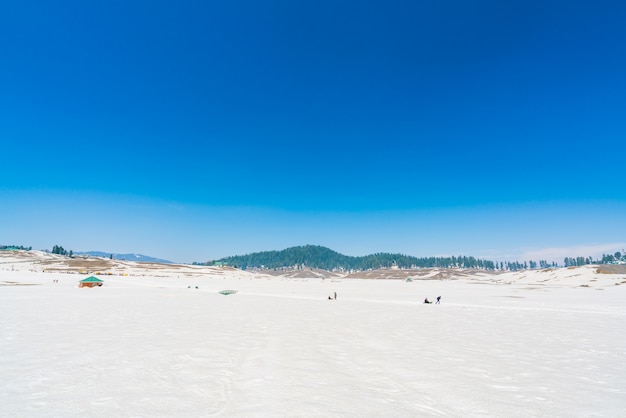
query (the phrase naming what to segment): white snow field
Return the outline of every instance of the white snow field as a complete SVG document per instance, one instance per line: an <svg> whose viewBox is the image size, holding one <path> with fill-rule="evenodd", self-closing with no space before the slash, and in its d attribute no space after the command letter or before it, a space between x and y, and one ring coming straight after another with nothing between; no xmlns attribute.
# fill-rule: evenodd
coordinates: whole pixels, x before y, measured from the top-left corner
<svg viewBox="0 0 626 418"><path fill-rule="evenodd" d="M0 416L7 417L424 417L626 417L626 274L596 274L593 267L472 276L455 280L425 280L291 279L253 275L234 271L206 277L150 276L100 276L105 282L101 288L77 288L78 281L85 275L37 272L0 265ZM441 295L441 305L421 303L426 296L432 300ZM237 289L237 294L221 295L218 290ZM338 300L327 300L336 291Z"/></svg>

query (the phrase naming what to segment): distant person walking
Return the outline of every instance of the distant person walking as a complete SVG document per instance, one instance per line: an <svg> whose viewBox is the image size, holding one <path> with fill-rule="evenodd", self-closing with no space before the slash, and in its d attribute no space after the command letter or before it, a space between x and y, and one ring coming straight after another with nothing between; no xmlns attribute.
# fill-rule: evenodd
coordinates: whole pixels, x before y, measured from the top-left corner
<svg viewBox="0 0 626 418"><path fill-rule="evenodd" d="M436 299L435 305L436 304L440 304L441 295L440 297L439 295Z"/></svg>
<svg viewBox="0 0 626 418"><path fill-rule="evenodd" d="M337 298L337 294L338 293L334 292L334 300L338 299Z"/></svg>

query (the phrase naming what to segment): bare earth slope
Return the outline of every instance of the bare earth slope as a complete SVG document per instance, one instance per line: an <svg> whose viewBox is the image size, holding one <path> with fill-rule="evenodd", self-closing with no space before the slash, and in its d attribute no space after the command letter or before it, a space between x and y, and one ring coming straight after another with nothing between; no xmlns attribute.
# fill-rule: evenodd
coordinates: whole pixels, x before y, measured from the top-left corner
<svg viewBox="0 0 626 418"><path fill-rule="evenodd" d="M0 269L9 269L21 271L33 271L49 273L87 274L110 275L139 276L145 275L156 276L184 276L221 275L227 272L236 271L242 275L247 273L228 267L219 267L137 262L112 259L91 256L69 257L37 251L0 251Z"/></svg>

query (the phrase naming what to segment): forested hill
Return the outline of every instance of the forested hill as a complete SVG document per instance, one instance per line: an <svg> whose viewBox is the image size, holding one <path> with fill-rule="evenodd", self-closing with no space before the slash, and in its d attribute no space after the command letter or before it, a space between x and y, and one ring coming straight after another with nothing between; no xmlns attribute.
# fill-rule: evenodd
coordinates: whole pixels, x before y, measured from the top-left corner
<svg viewBox="0 0 626 418"><path fill-rule="evenodd" d="M238 256L227 257L216 261L243 269L254 268L264 268L273 269L285 267L303 266L328 270L338 269L353 270L365 270L391 267L395 265L400 268L423 267L442 267L447 268L454 267L487 269L491 270L495 268L495 262L462 256L456 257L434 257L420 258L401 254L379 253L359 257L347 256L321 246L306 245L293 247L280 251L267 251Z"/></svg>

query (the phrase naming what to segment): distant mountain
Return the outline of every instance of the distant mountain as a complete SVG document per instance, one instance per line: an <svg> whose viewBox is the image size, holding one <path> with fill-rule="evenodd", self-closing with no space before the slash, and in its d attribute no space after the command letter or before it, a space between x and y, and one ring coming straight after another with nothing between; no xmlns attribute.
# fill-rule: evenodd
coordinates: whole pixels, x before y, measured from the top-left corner
<svg viewBox="0 0 626 418"><path fill-rule="evenodd" d="M72 254L77 255L87 255L91 256L108 258L112 255L114 259L119 260L131 261L140 262L151 262L169 264L173 264L173 262L168 260L161 259L139 254L123 254L106 252L98 251L89 251L85 252L76 252Z"/></svg>
<svg viewBox="0 0 626 418"><path fill-rule="evenodd" d="M450 268L454 267L486 269L490 270L495 269L495 262L463 256L439 257L432 257L420 258L401 254L381 253L358 257L344 255L322 246L307 245L294 247L279 251L271 251L259 252L246 255L228 257L218 260L217 263L229 265L244 269L251 268L258 268L275 269L287 267L295 267L299 268L303 266L328 270L338 269L349 270L363 270L396 267L400 268L429 267L435 267Z"/></svg>

